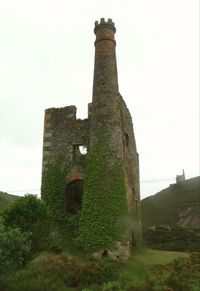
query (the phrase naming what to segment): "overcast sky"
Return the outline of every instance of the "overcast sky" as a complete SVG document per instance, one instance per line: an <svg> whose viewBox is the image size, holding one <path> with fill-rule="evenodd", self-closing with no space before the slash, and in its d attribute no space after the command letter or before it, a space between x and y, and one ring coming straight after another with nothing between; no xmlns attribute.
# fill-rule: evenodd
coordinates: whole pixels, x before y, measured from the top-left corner
<svg viewBox="0 0 200 291"><path fill-rule="evenodd" d="M141 196L145 197L153 194L175 182L175 177L185 169L186 179L199 175L199 76L198 55L199 41L198 37L199 7L199 0L103 0L99 1L93 0L0 0L0 190L13 194L40 193L44 109L51 107L61 107L76 104L79 118L87 117L87 103L91 102L94 59L94 22L102 17L112 18L116 25L117 56L119 84L120 91L132 115L138 151L140 156Z"/></svg>

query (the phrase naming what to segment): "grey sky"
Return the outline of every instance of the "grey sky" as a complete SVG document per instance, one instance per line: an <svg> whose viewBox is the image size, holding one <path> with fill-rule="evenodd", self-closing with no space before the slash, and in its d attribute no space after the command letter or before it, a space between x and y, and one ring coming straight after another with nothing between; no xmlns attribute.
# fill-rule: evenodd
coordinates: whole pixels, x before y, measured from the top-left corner
<svg viewBox="0 0 200 291"><path fill-rule="evenodd" d="M0 0L0 146L0 190L15 194L23 194L27 192L39 193L41 176L42 144L44 109L51 107L60 107L75 104L78 109L78 117L83 118L87 116L87 103L91 102L94 58L94 21L104 17L113 19L116 25L117 31L116 35L119 84L120 91L132 114L138 150L140 157L141 193L143 197L153 194L174 182L176 174L180 174L184 167L187 178L199 175L199 94L198 87L199 81L198 52L199 46L198 25L199 17L198 0L126 0L122 1L116 0L86 0L82 1L52 0ZM154 181L154 180L170 179L165 181Z"/></svg>

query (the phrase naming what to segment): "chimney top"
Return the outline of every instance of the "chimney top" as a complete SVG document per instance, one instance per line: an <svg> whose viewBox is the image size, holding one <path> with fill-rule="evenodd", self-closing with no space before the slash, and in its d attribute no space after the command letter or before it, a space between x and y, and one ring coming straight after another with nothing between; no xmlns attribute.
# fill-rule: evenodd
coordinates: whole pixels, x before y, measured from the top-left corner
<svg viewBox="0 0 200 291"><path fill-rule="evenodd" d="M111 18L109 18L106 22L105 18L101 18L100 21L95 21L95 28L94 30L95 34L99 29L106 27L112 29L115 33L116 31L115 25Z"/></svg>

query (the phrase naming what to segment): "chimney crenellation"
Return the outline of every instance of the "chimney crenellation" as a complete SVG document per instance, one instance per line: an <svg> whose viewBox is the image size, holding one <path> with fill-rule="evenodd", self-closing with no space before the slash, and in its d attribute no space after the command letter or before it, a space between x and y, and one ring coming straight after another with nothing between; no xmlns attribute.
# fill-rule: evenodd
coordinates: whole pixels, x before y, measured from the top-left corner
<svg viewBox="0 0 200 291"><path fill-rule="evenodd" d="M109 18L108 19L106 22L105 18L101 18L100 21L95 21L95 28L94 30L95 32L100 29L104 27L107 27L111 29L115 32L116 32L115 23L111 20L113 19Z"/></svg>

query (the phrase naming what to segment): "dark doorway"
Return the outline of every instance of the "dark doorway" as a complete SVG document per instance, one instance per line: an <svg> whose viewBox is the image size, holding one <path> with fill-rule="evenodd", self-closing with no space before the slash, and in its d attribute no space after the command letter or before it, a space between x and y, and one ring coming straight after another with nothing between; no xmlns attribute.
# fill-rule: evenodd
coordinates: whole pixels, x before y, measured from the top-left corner
<svg viewBox="0 0 200 291"><path fill-rule="evenodd" d="M67 212L74 214L76 214L80 209L81 211L82 204L83 186L83 180L77 180L70 182L66 187L66 193L65 191L66 199L66 208Z"/></svg>

